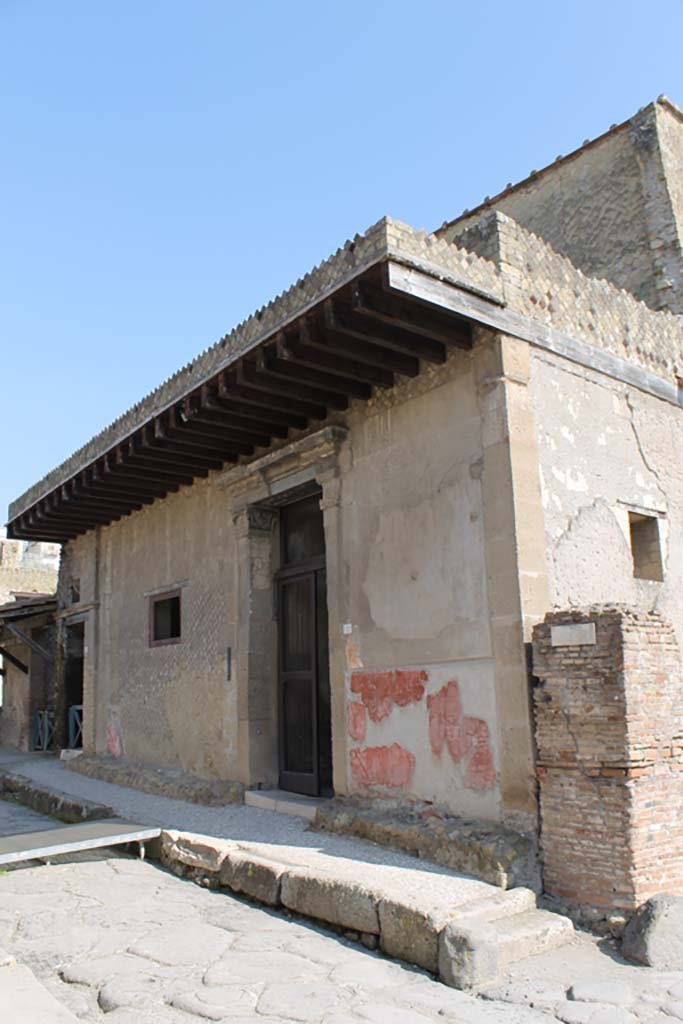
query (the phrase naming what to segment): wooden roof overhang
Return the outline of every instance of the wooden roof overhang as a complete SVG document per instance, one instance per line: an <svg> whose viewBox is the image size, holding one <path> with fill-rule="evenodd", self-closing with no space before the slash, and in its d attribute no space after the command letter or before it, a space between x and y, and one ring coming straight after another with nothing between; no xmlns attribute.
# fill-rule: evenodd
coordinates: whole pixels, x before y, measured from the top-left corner
<svg viewBox="0 0 683 1024"><path fill-rule="evenodd" d="M252 348L233 355L227 365L147 419L118 442L43 495L8 523L8 536L21 539L65 542L99 525L107 525L228 464L249 460L295 429L302 430L314 421L324 421L330 411L345 410L352 399L368 400L376 389L390 389L399 377L416 377L425 363L443 364L450 348L470 349L472 342L471 325L464 316L402 290L391 277L387 260L369 268Z"/></svg>

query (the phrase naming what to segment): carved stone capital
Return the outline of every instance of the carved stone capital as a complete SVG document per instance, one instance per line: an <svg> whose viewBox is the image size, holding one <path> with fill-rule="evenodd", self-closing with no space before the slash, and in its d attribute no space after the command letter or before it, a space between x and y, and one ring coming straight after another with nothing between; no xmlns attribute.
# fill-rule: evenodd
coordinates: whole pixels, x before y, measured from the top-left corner
<svg viewBox="0 0 683 1024"><path fill-rule="evenodd" d="M277 521L277 511L271 508L259 506L249 506L247 509L247 518L250 531L263 532L271 533L274 529Z"/></svg>

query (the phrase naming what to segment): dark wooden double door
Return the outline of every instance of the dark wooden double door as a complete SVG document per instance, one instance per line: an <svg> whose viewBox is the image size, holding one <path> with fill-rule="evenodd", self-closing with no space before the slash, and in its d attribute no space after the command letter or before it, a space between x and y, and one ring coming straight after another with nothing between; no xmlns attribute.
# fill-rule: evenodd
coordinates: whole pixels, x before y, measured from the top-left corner
<svg viewBox="0 0 683 1024"><path fill-rule="evenodd" d="M280 788L308 795L332 795L331 721L325 555L322 516L319 506L320 494L314 494L283 507L280 515L281 567L276 577L278 600L279 656Z"/></svg>

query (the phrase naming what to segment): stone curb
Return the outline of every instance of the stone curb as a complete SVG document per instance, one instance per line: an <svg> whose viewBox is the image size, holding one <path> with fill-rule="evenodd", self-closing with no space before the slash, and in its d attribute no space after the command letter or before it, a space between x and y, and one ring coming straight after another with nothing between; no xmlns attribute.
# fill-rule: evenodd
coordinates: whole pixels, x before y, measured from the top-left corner
<svg viewBox="0 0 683 1024"><path fill-rule="evenodd" d="M8 964L0 958L0 1019L3 1024L78 1024L78 1019L47 990L27 966L17 963L12 957Z"/></svg>
<svg viewBox="0 0 683 1024"><path fill-rule="evenodd" d="M236 781L204 780L185 772L177 772L130 761L108 757L81 756L65 763L68 770L91 778L158 796L209 806L224 806L228 804L240 804L244 802L244 786Z"/></svg>
<svg viewBox="0 0 683 1024"><path fill-rule="evenodd" d="M378 946L388 955L431 971L447 984L460 989L496 983L507 959L494 923L532 913L536 907L536 896L531 890L518 888L507 893L500 890L487 897L442 910L420 904L419 893L402 900L347 878L339 877L320 869L288 864L255 855L234 842L165 829L150 854L176 874L212 888L227 890L275 908L282 908L340 930L371 948Z"/></svg>
<svg viewBox="0 0 683 1024"><path fill-rule="evenodd" d="M57 819L66 823L76 823L89 820L108 818L115 816L113 808L81 798L72 797L65 793L42 784L38 785L22 775L3 769L0 773L0 795L11 798L35 811Z"/></svg>

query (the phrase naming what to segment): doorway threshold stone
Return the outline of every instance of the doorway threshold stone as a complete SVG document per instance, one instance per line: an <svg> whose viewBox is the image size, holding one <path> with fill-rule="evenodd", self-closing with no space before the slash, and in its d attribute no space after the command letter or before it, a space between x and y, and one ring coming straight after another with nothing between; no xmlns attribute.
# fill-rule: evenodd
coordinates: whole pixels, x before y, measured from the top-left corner
<svg viewBox="0 0 683 1024"><path fill-rule="evenodd" d="M244 796L245 804L257 808L305 818L306 820L311 821L315 819L317 812L327 801L323 798L313 797L277 789L262 789L258 790L246 790Z"/></svg>

